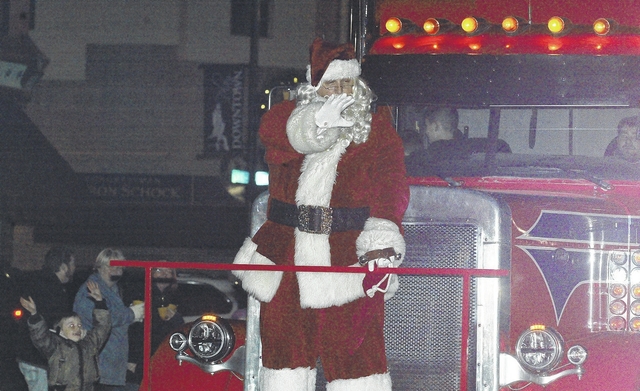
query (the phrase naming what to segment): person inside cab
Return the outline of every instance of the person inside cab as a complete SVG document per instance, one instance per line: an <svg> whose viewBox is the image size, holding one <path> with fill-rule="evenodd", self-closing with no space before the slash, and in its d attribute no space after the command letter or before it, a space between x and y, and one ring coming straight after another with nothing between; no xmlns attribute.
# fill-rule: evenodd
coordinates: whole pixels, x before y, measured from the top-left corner
<svg viewBox="0 0 640 391"><path fill-rule="evenodd" d="M625 117L618 123L618 134L609 144L605 152L605 156L612 156L629 162L636 163L640 162L640 116Z"/></svg>
<svg viewBox="0 0 640 391"><path fill-rule="evenodd" d="M439 107L437 108L428 108L424 113L422 131L424 145L432 145L438 141L455 140L459 140L465 138L463 132L458 129L459 117L457 109L446 107Z"/></svg>
<svg viewBox="0 0 640 391"><path fill-rule="evenodd" d="M459 118L457 109L446 107L427 107L422 113L419 127L423 148L412 152L406 157L406 165L409 170L413 167L418 167L425 163L430 163L445 160L457 160L467 158L471 152L464 140L467 140L466 136L458 128Z"/></svg>
<svg viewBox="0 0 640 391"><path fill-rule="evenodd" d="M492 148L491 141L487 137L475 138L470 138L458 128L459 122L458 109L449 107L427 107L423 112L420 131L425 149L413 152L406 158L406 165L410 175L414 175L418 171L422 172L422 166L445 160L462 160L470 158L472 154L489 152ZM498 139L495 145L495 151L510 153L511 149L504 140Z"/></svg>

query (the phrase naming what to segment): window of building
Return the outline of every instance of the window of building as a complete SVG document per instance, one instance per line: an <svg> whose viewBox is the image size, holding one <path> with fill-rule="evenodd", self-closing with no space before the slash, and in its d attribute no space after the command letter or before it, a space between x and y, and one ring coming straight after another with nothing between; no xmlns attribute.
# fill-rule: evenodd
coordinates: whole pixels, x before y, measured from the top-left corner
<svg viewBox="0 0 640 391"><path fill-rule="evenodd" d="M256 1L259 3L260 13L259 36L267 38L269 27L270 11L272 0L231 0L231 34L250 37L251 34L253 7Z"/></svg>

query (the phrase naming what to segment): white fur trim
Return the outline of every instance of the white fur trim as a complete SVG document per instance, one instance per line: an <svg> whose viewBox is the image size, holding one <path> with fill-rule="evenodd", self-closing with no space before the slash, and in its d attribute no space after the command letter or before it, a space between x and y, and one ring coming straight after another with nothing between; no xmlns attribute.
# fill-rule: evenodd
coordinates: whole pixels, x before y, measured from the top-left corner
<svg viewBox="0 0 640 391"><path fill-rule="evenodd" d="M362 287L363 274L309 273L296 273L300 289L300 299L302 308L326 308L331 306L344 304L365 296ZM302 166L298 189L296 195L296 203L300 205L329 206L334 183L336 178L338 162L346 149L345 145L338 143L327 151L307 155ZM305 233L295 229L295 264L302 266L331 266L329 239L328 235Z"/></svg>
<svg viewBox="0 0 640 391"><path fill-rule="evenodd" d="M292 147L298 152L302 154L308 154L321 152L325 151L335 144L340 134L339 128L323 128L321 133L316 123L315 116L325 102L319 101L315 101L305 106L297 107L288 118L286 127L287 137Z"/></svg>
<svg viewBox="0 0 640 391"><path fill-rule="evenodd" d="M346 273L303 273L296 273L300 292L300 302L302 308L324 308L341 305L365 296L362 286L364 274ZM296 238L295 259L296 265L307 266L331 266L328 235L315 234L300 232L296 227L295 232Z"/></svg>
<svg viewBox="0 0 640 391"><path fill-rule="evenodd" d="M324 73L319 84L325 81L337 80L341 79L358 77L361 73L360 63L356 59L346 60L336 60L331 61Z"/></svg>
<svg viewBox="0 0 640 391"><path fill-rule="evenodd" d="M394 263L395 268L400 265L405 254L406 247L404 239L400 232L399 228L396 224L389 220L380 218L371 217L366 220L363 230L356 241L356 250L358 257L369 251L383 248L392 247L397 253L401 254L401 259Z"/></svg>
<svg viewBox="0 0 640 391"><path fill-rule="evenodd" d="M382 374L377 374L355 379L338 379L328 383L326 389L328 391L392 391L392 381L389 373Z"/></svg>
<svg viewBox="0 0 640 391"><path fill-rule="evenodd" d="M331 195L337 174L337 165L346 150L346 146L341 143L337 143L329 149L325 151L306 155L301 168L301 174L298 180L299 184L296 194L296 205L310 205L327 207L330 205Z"/></svg>
<svg viewBox="0 0 640 391"><path fill-rule="evenodd" d="M395 252L401 254L400 259L393 262L393 267L399 267L405 257L406 245L403 237L400 233L399 227L390 220L372 217L370 217L365 223L364 229L356 240L356 252L359 257L369 251L379 249L390 247L394 248ZM397 275L391 274L389 278L388 290L384 293L384 299L387 300L393 297L399 288L399 283Z"/></svg>
<svg viewBox="0 0 640 391"><path fill-rule="evenodd" d="M260 369L260 391L314 391L315 389L317 370L309 367L303 367L292 369L287 368L283 369L272 369L264 367Z"/></svg>
<svg viewBox="0 0 640 391"><path fill-rule="evenodd" d="M282 279L283 272L259 271L248 271L236 270L232 273L241 280L243 289L260 301L265 302L270 302L275 295ZM272 265L276 264L257 252L257 245L249 238L247 238L238 252L234 260L234 264Z"/></svg>

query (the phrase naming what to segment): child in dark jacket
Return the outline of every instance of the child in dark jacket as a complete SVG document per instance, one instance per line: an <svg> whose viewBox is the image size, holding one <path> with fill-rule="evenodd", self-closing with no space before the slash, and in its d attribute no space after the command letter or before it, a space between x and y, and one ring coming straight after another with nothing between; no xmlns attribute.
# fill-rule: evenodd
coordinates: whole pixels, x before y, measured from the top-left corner
<svg viewBox="0 0 640 391"><path fill-rule="evenodd" d="M43 317L37 313L36 305L30 296L28 300L21 297L20 301L24 308L31 313L28 323L31 337L34 344L47 359L49 365L48 378L49 390L62 391L93 391L95 382L99 379L97 363L97 357L100 350L107 339L111 328L111 319L99 287L96 283L91 281L87 285L89 294L96 304L93 313L93 329L88 332L82 328L82 322L78 315L74 314L62 318L57 325L60 331L56 334L48 330Z"/></svg>

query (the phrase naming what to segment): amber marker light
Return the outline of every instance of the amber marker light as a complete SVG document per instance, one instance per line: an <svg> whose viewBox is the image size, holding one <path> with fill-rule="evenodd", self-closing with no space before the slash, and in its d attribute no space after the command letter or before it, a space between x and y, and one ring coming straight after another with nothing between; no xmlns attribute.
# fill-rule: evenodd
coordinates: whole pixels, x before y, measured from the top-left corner
<svg viewBox="0 0 640 391"><path fill-rule="evenodd" d="M437 19L433 18L430 18L425 21L423 25L423 29L426 33L430 35L434 35L438 33L440 29L440 24Z"/></svg>
<svg viewBox="0 0 640 391"><path fill-rule="evenodd" d="M202 318L203 321L211 321L216 322L217 320L217 316L213 315L203 315Z"/></svg>
<svg viewBox="0 0 640 391"><path fill-rule="evenodd" d="M546 329L546 326L542 324L534 324L530 326L530 331L541 331Z"/></svg>
<svg viewBox="0 0 640 391"><path fill-rule="evenodd" d="M519 26L519 22L516 18L512 16L507 16L509 17L504 18L502 22L502 26L503 30L507 33L514 33L518 30Z"/></svg>
<svg viewBox="0 0 640 391"><path fill-rule="evenodd" d="M553 16L555 17L550 18L547 24L548 29L551 33L556 34L558 34L564 31L565 27L565 20L562 18L557 16Z"/></svg>
<svg viewBox="0 0 640 391"><path fill-rule="evenodd" d="M20 320L21 319L23 315L23 311L20 309L15 309L12 314L14 319L16 320Z"/></svg>
<svg viewBox="0 0 640 391"><path fill-rule="evenodd" d="M462 20L461 27L465 32L469 34L473 33L477 31L479 25L478 20L474 17L468 17Z"/></svg>
<svg viewBox="0 0 640 391"><path fill-rule="evenodd" d="M610 32L611 28L611 24L607 19L603 18L598 18L593 24L593 30L595 34L600 35L606 35Z"/></svg>
<svg viewBox="0 0 640 391"><path fill-rule="evenodd" d="M636 317L635 317L630 320L630 329L633 331L640 331L640 318Z"/></svg>
<svg viewBox="0 0 640 391"><path fill-rule="evenodd" d="M387 31L394 34L399 32L402 28L402 22L399 18L393 17L387 20L385 24L385 27Z"/></svg>

